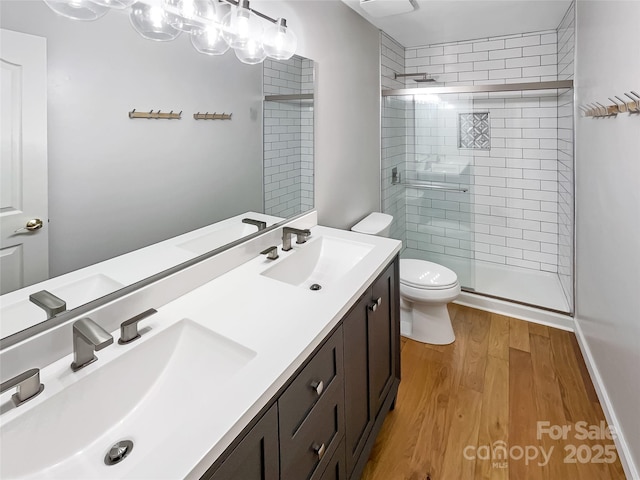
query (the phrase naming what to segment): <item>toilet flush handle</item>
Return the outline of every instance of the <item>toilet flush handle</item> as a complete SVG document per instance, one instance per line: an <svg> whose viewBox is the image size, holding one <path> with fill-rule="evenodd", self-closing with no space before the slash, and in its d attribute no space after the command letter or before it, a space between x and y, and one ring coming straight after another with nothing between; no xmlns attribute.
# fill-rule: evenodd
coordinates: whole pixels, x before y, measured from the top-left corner
<svg viewBox="0 0 640 480"><path fill-rule="evenodd" d="M375 312L382 302L382 298L380 296L378 299L373 302L369 305L369 309L373 312Z"/></svg>

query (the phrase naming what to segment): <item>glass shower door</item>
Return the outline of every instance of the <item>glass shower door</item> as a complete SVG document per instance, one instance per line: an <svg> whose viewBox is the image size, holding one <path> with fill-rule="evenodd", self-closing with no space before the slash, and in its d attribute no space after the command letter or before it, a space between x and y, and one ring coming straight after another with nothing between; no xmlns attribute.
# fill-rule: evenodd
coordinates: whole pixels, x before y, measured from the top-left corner
<svg viewBox="0 0 640 480"><path fill-rule="evenodd" d="M396 216L401 210L398 205L404 202L404 236L394 235L405 243L402 257L431 261L445 266L456 272L461 286L469 291L475 289L474 236L472 225L474 207L471 183L474 153L487 147L488 136L483 136L483 125L489 120L473 111L470 95L447 94L441 95L425 94L421 95L383 97L383 210Z"/></svg>

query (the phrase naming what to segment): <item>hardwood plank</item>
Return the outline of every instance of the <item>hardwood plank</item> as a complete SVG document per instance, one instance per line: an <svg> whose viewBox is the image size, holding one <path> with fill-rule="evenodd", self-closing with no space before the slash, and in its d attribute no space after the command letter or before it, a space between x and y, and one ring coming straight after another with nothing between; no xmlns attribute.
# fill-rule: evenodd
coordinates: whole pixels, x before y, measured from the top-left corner
<svg viewBox="0 0 640 480"><path fill-rule="evenodd" d="M510 442L509 446L510 450L518 446L524 448L531 447L539 449L540 445L536 435L536 417L535 392L532 362L530 353L511 347L509 362L509 428L508 433ZM542 470L528 465L524 458L509 457L509 474L511 479L525 479L532 480L543 479Z"/></svg>
<svg viewBox="0 0 640 480"><path fill-rule="evenodd" d="M474 478L476 460L471 457L466 458L464 454L466 447L477 445L480 419L477 413L482 407L482 394L474 390L460 386L456 393L455 400L447 412L450 432L456 432L448 435L441 473L437 476L431 475L433 479L469 479Z"/></svg>
<svg viewBox="0 0 640 480"><path fill-rule="evenodd" d="M590 450L612 444L612 440L602 439L586 439L582 440L575 437L577 422L585 422L585 426L597 425L605 419L599 411L599 404L595 409L593 403L589 401L587 391L571 341L573 333L555 329L550 329L550 341L554 362L554 369L557 376L565 416L572 429L565 443L568 449L573 445L576 449L585 444ZM578 477L582 479L602 479L611 478L611 470L608 464L591 462L583 463L577 462Z"/></svg>
<svg viewBox="0 0 640 480"><path fill-rule="evenodd" d="M599 399L596 392L592 382L579 345L575 334L570 334L569 338L574 351L578 366L589 400L593 403L599 403Z"/></svg>
<svg viewBox="0 0 640 480"><path fill-rule="evenodd" d="M548 457L548 463L543 462L541 466L543 477L548 479L563 478L578 478L578 473L575 465L564 462L565 455L564 448L565 441L561 438L554 440L546 428L553 426L566 426L567 422L562 409L557 407L563 403L553 363L553 357L549 338L538 335L530 335L531 357L532 361L534 385L538 428L537 435L540 439L540 443L545 452L549 452Z"/></svg>
<svg viewBox="0 0 640 480"><path fill-rule="evenodd" d="M432 381L432 364L428 356L438 352L431 352L419 343L408 339L402 352L402 377L396 402L396 408L389 413L378 436L371 455L371 459L366 466L362 478L381 479L387 478L395 473L404 478L409 478L412 466L411 459L413 452L418 446L419 429L414 428L425 421L425 403L429 401Z"/></svg>
<svg viewBox="0 0 640 480"><path fill-rule="evenodd" d="M480 413L479 435L477 445L490 448L501 443L508 446L509 442L508 428L509 422L509 364L508 360L489 355L487 359L487 364L485 376L485 386L482 398L482 407ZM483 480L505 480L509 478L508 462L497 462L491 458L487 459L481 458L476 460L475 476L473 478Z"/></svg>
<svg viewBox="0 0 640 480"><path fill-rule="evenodd" d="M461 385L481 393L483 392L489 340L489 333L491 322L489 312L475 311L471 317L470 321L471 323L469 337L468 337L465 351L463 371L461 381Z"/></svg>
<svg viewBox="0 0 640 480"><path fill-rule="evenodd" d="M509 317L508 317L494 313L490 314L491 323L489 335L488 355L508 361L509 357L510 329Z"/></svg>
<svg viewBox="0 0 640 480"><path fill-rule="evenodd" d="M528 324L529 334L537 335L548 338L549 336L549 327L539 324L533 322L529 322Z"/></svg>
<svg viewBox="0 0 640 480"><path fill-rule="evenodd" d="M521 320L510 318L510 339L509 344L510 348L518 349L526 352L530 352L529 335L528 322Z"/></svg>

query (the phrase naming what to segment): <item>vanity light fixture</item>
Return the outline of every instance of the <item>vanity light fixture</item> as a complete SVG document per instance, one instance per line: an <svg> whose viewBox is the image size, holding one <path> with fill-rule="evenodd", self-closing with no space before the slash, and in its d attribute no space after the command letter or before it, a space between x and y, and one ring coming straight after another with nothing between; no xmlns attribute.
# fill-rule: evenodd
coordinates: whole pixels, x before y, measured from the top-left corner
<svg viewBox="0 0 640 480"><path fill-rule="evenodd" d="M237 58L242 62L248 64L258 64L268 57L278 60L289 60L294 54L297 47L297 39L284 18L274 19L251 8L248 0L43 0L53 11L68 18L79 20L96 20L107 13L110 8L122 10L130 8L129 17L133 28L145 38L157 41L170 41L178 37L182 31L190 33L192 45L198 52L209 55L222 55L230 48L234 49ZM263 27L265 20L268 24L267 28Z"/></svg>
<svg viewBox="0 0 640 480"><path fill-rule="evenodd" d="M167 13L161 6L138 2L131 6L130 16L129 14L131 24L136 31L143 37L150 40L159 41L171 41L178 37L182 32L170 24Z"/></svg>
<svg viewBox="0 0 640 480"><path fill-rule="evenodd" d="M93 3L107 7L110 7L116 9L124 9L130 7L137 0L91 0Z"/></svg>
<svg viewBox="0 0 640 480"><path fill-rule="evenodd" d="M98 19L105 15L109 11L109 7L101 5L90 0L44 0L45 4L56 13L60 15L74 20L87 21L93 21Z"/></svg>

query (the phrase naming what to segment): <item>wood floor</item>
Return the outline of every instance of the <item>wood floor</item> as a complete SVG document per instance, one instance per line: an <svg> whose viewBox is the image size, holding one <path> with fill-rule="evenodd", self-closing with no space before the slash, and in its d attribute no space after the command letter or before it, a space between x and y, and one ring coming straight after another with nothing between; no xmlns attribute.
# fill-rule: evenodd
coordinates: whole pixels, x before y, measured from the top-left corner
<svg viewBox="0 0 640 480"><path fill-rule="evenodd" d="M402 339L402 378L395 409L387 417L362 476L362 480L464 480L468 479L555 480L625 479L612 439L606 439L603 413L573 333L534 324L457 305L449 305L457 340L450 346L435 346ZM549 429L538 428L538 422L547 422ZM582 439L586 430L591 438Z"/></svg>

